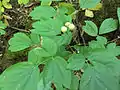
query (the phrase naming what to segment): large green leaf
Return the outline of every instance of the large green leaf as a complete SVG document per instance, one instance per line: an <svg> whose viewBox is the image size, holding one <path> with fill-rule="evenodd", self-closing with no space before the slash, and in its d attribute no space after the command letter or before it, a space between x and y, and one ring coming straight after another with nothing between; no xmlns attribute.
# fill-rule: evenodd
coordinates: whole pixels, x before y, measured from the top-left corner
<svg viewBox="0 0 120 90"><path fill-rule="evenodd" d="M67 22L72 22L72 19L70 15L64 15L66 14L68 10L65 8L58 8L57 11L56 15L54 19L58 19L60 21L64 24Z"/></svg>
<svg viewBox="0 0 120 90"><path fill-rule="evenodd" d="M57 44L51 39L47 37L43 37L42 40L42 48L52 56L54 56L56 54L57 50Z"/></svg>
<svg viewBox="0 0 120 90"><path fill-rule="evenodd" d="M62 23L60 20L48 19L50 20L44 21L38 22L40 21L33 23L34 30L33 28L31 31L32 33L41 34L39 35L46 36L53 36L54 34L54 36L61 33L61 28L63 24Z"/></svg>
<svg viewBox="0 0 120 90"><path fill-rule="evenodd" d="M68 60L69 63L67 67L72 70L79 70L83 68L85 64L85 57L81 54L73 54Z"/></svg>
<svg viewBox="0 0 120 90"><path fill-rule="evenodd" d="M77 51L79 53L83 54L85 58L86 57L89 56L91 53L91 48L87 46L75 45L74 47Z"/></svg>
<svg viewBox="0 0 120 90"><path fill-rule="evenodd" d="M109 72L110 71L105 68L101 66L102 67L93 66L95 67L88 67L85 71L81 79L80 86L80 90L118 90L119 83L117 79L111 75L113 74Z"/></svg>
<svg viewBox="0 0 120 90"><path fill-rule="evenodd" d="M111 43L107 45L107 51L108 51L110 55L117 56L120 55L120 46L116 46L116 43ZM111 53L112 54L110 54L110 53Z"/></svg>
<svg viewBox="0 0 120 90"><path fill-rule="evenodd" d="M80 7L83 8L93 8L99 3L100 3L101 0L79 0L80 4Z"/></svg>
<svg viewBox="0 0 120 90"><path fill-rule="evenodd" d="M63 85L67 88L70 88L71 80L71 72L70 71L66 69L67 63L62 57L56 56L58 57L50 58L49 57L49 61L46 67L47 71L47 77L49 77L49 80L53 81L53 84L54 82L57 86L58 87ZM46 80L46 77L45 78Z"/></svg>
<svg viewBox="0 0 120 90"><path fill-rule="evenodd" d="M47 37L42 37L41 40L42 38L41 43L41 47L37 47L33 49L29 52L29 61L31 61L35 63L35 62L39 61L39 64L42 59L42 57L46 57L53 56L56 54L57 50L57 46L55 42L51 39ZM52 51L52 52L51 53L51 51Z"/></svg>
<svg viewBox="0 0 120 90"><path fill-rule="evenodd" d="M99 30L99 34L105 34L116 30L118 26L117 21L112 18L107 18L109 19L105 19L102 23Z"/></svg>
<svg viewBox="0 0 120 90"><path fill-rule="evenodd" d="M46 85L44 85L44 81L45 80L41 79L38 84L37 90L53 90L51 87L51 83L49 83Z"/></svg>
<svg viewBox="0 0 120 90"><path fill-rule="evenodd" d="M30 14L30 17L31 15L33 19L38 20L43 19L47 19L56 15L56 12L54 8L50 6L38 6L40 7L36 7Z"/></svg>
<svg viewBox="0 0 120 90"><path fill-rule="evenodd" d="M38 47L36 48L35 48L30 51L29 50L28 58L28 62L32 62L32 63L37 65L42 64L45 62L43 58L44 57L49 57L51 55L43 49L39 47Z"/></svg>
<svg viewBox="0 0 120 90"><path fill-rule="evenodd" d="M9 41L9 46L10 44L9 50L11 50L13 52L19 51L27 48L31 46L32 45L32 41L31 40L26 34L22 33L18 33L14 34L14 38L13 36Z"/></svg>
<svg viewBox="0 0 120 90"><path fill-rule="evenodd" d="M92 36L97 36L98 33L98 29L96 25L91 21L85 21L86 25L81 28L89 35Z"/></svg>
<svg viewBox="0 0 120 90"><path fill-rule="evenodd" d="M35 67L34 64L26 62L21 62L23 63L19 63L12 66L8 68L1 74L0 79L0 86L2 89L3 90L10 90L8 89L15 90L37 90L37 86L39 79L39 69L36 65Z"/></svg>
<svg viewBox="0 0 120 90"><path fill-rule="evenodd" d="M96 37L97 41L93 40L90 42L89 43L89 47L93 49L98 48L105 48L105 44L107 44L107 39L106 38L101 36L98 36Z"/></svg>
<svg viewBox="0 0 120 90"><path fill-rule="evenodd" d="M42 37L41 40L42 38L41 43L41 47L37 47L31 50L28 55L28 61L38 65L41 64L45 63L46 62L46 58L44 61L44 57L48 57L53 56L56 54L57 50L57 46L55 42L51 39L47 37Z"/></svg>

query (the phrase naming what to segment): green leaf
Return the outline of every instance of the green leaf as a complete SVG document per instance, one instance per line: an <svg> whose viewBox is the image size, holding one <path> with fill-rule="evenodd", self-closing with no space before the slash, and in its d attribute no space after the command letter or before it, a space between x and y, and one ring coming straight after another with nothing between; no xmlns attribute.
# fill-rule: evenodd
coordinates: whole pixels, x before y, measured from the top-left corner
<svg viewBox="0 0 120 90"><path fill-rule="evenodd" d="M60 0L40 0L38 1L43 1L47 2L52 1L62 1Z"/></svg>
<svg viewBox="0 0 120 90"><path fill-rule="evenodd" d="M21 4L26 4L30 1L28 0L18 0L18 3Z"/></svg>
<svg viewBox="0 0 120 90"><path fill-rule="evenodd" d="M44 82L44 81L45 80L41 79L38 84L38 86L37 90L54 90L52 89L51 88L51 83L48 83L45 87Z"/></svg>
<svg viewBox="0 0 120 90"><path fill-rule="evenodd" d="M107 49L110 55L117 56L120 55L120 46L116 46L116 43L111 43L107 45ZM110 53L111 53L112 54L110 54Z"/></svg>
<svg viewBox="0 0 120 90"><path fill-rule="evenodd" d="M9 2L11 0L3 0L2 3L2 4L4 7L9 9L13 7L12 6Z"/></svg>
<svg viewBox="0 0 120 90"><path fill-rule="evenodd" d="M57 50L57 46L55 42L51 39L47 37L43 37L41 43L42 41L41 45L43 45L41 47L37 47L31 50L29 53L28 57L28 61L38 65L40 64L44 64L42 63L46 62L43 58L43 57L47 57L54 56L56 54Z"/></svg>
<svg viewBox="0 0 120 90"><path fill-rule="evenodd" d="M86 25L87 26L83 26L82 28L88 35L93 36L97 36L98 32L98 29L96 25L91 21L85 21Z"/></svg>
<svg viewBox="0 0 120 90"><path fill-rule="evenodd" d="M49 53L44 49L40 47L36 47L38 48L35 48L29 52L29 61L35 63L33 62L37 63L35 62L40 61L43 60L40 58L44 57L48 57L52 55ZM36 57L36 58L35 59L35 57Z"/></svg>
<svg viewBox="0 0 120 90"><path fill-rule="evenodd" d="M53 1L42 1L41 4L41 6L46 5L50 6L52 2Z"/></svg>
<svg viewBox="0 0 120 90"><path fill-rule="evenodd" d="M59 7L63 7L67 9L68 10L67 13L68 15L72 14L75 10L75 9L72 4L68 3L65 3L63 2L59 4Z"/></svg>
<svg viewBox="0 0 120 90"><path fill-rule="evenodd" d="M6 27L6 26L1 20L0 22L0 29L5 29Z"/></svg>
<svg viewBox="0 0 120 90"><path fill-rule="evenodd" d="M43 37L41 41L42 43L41 44L42 46L41 47L37 47L31 50L28 55L28 61L38 65L41 64L45 63L46 62L46 58L45 60L44 57L48 57L53 56L56 54L57 50L57 46L55 42L51 39L47 37Z"/></svg>
<svg viewBox="0 0 120 90"><path fill-rule="evenodd" d="M51 36L50 38L51 38L56 42L58 46L66 45L70 44L70 43L72 39L72 34L69 30L69 32L65 33L60 36L53 36L55 37Z"/></svg>
<svg viewBox="0 0 120 90"><path fill-rule="evenodd" d="M78 77L73 74L72 75L71 87L70 90L78 90L79 81Z"/></svg>
<svg viewBox="0 0 120 90"><path fill-rule="evenodd" d="M93 8L99 3L100 3L101 0L79 0L80 4L80 7L83 8Z"/></svg>
<svg viewBox="0 0 120 90"><path fill-rule="evenodd" d="M32 41L31 40L26 34L22 33L18 33L14 34L14 38L13 36L9 41L9 46L10 44L9 50L11 50L13 52L19 51L27 48L31 46L32 45Z"/></svg>
<svg viewBox="0 0 120 90"><path fill-rule="evenodd" d="M117 8L117 17L118 15L119 24L120 26L120 8Z"/></svg>
<svg viewBox="0 0 120 90"><path fill-rule="evenodd" d="M66 50L65 48L67 47L64 46L60 46L58 49L57 54L55 54L64 58L68 58L69 56L69 55L73 54L71 52Z"/></svg>
<svg viewBox="0 0 120 90"><path fill-rule="evenodd" d="M57 44L51 39L47 37L43 37L42 40L42 48L52 56L54 56L56 54L57 50Z"/></svg>
<svg viewBox="0 0 120 90"><path fill-rule="evenodd" d="M0 30L0 35L4 35L6 32L4 30Z"/></svg>
<svg viewBox="0 0 120 90"><path fill-rule="evenodd" d="M105 34L116 30L118 26L117 21L112 18L107 18L109 19L105 19L102 23L99 30L99 34Z"/></svg>
<svg viewBox="0 0 120 90"><path fill-rule="evenodd" d="M60 86L64 85L66 88L70 88L71 80L71 72L70 71L66 69L67 63L64 59L58 56L57 57L51 58L49 58L49 61L47 65L46 64L47 73L47 77L51 77L51 82L52 80L54 84L55 83L58 87L58 84Z"/></svg>
<svg viewBox="0 0 120 90"><path fill-rule="evenodd" d="M37 90L37 86L39 79L39 69L38 67L33 65L33 64L26 62L23 62L13 65L5 70L1 75L0 78L0 86L2 89L3 90L10 90L8 89L15 90Z"/></svg>
<svg viewBox="0 0 120 90"><path fill-rule="evenodd" d="M117 69L120 67L120 61L115 57L120 54L120 50L119 52L120 48L119 49L115 47L114 48L112 43L109 47L109 49L107 45L107 48L102 49L102 48L97 49L99 48L97 48L93 50L92 49L91 55L90 55L86 58L91 61L90 62L93 64L91 65L97 65L95 64L99 65L97 64L101 65L98 67L104 67L108 69L114 74L116 75L114 76L119 75L120 75L120 70ZM117 49L119 50L116 50Z"/></svg>
<svg viewBox="0 0 120 90"><path fill-rule="evenodd" d="M38 65L42 64L46 61L42 61L44 60L43 57L47 57L50 56L48 52L47 52L43 49L39 47L35 48L30 51L29 50L28 58L28 62L32 62L33 64Z"/></svg>
<svg viewBox="0 0 120 90"><path fill-rule="evenodd" d="M32 33L30 35L31 40L33 44L40 44L40 35Z"/></svg>
<svg viewBox="0 0 120 90"><path fill-rule="evenodd" d="M43 36L54 36L61 33L61 26L63 25L61 21L59 20L50 19L46 21L44 21L38 22L40 21L33 23L33 27L36 29L32 29L31 32L37 34L39 34Z"/></svg>
<svg viewBox="0 0 120 90"><path fill-rule="evenodd" d="M30 14L30 17L31 15L33 19L38 20L43 19L47 19L56 15L56 12L54 8L50 6L38 6L40 7L36 7Z"/></svg>
<svg viewBox="0 0 120 90"><path fill-rule="evenodd" d="M81 79L80 86L80 90L118 90L118 85L119 85L118 81L114 76L113 78L112 73L109 72L106 68L102 67L99 67L95 66L93 67L88 67L85 71Z"/></svg>
<svg viewBox="0 0 120 90"><path fill-rule="evenodd" d="M101 52L101 53L99 51L99 54L95 54L91 56L93 57L89 58L88 56L88 58L90 61L94 66L99 65L99 67L103 67L107 69L109 69L107 70L112 73L110 74L116 77L117 75L117 78L120 74L120 70L118 69L120 66L120 61L115 57L112 56L114 55L106 55L110 53L108 53ZM104 57L104 59L102 58L100 57ZM100 54L102 53L102 55ZM96 53L97 53L97 52L96 51Z"/></svg>
<svg viewBox="0 0 120 90"><path fill-rule="evenodd" d="M80 53L84 55L84 57L86 57L90 55L91 53L91 48L87 46L75 45L74 47L77 51L77 53Z"/></svg>
<svg viewBox="0 0 120 90"><path fill-rule="evenodd" d="M93 48L91 49L101 48L105 48L105 44L107 44L107 39L106 38L101 36L97 36L96 40L97 38L97 41L93 40L90 42L89 43L89 47Z"/></svg>
<svg viewBox="0 0 120 90"><path fill-rule="evenodd" d="M67 67L68 68L72 70L79 70L83 68L85 64L85 57L81 54L73 54L68 60L69 63Z"/></svg>
<svg viewBox="0 0 120 90"><path fill-rule="evenodd" d="M57 9L57 11L56 15L54 19L57 19L63 23L63 25L67 22L72 22L72 19L70 15L66 15L66 13L69 11L65 8L61 7Z"/></svg>

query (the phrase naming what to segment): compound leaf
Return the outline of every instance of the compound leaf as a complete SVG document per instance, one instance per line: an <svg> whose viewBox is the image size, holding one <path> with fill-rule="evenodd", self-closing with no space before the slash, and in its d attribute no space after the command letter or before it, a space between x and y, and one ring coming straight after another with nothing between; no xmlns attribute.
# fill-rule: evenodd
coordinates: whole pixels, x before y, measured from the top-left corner
<svg viewBox="0 0 120 90"><path fill-rule="evenodd" d="M57 44L51 39L47 37L43 37L42 40L42 48L52 56L54 56L56 54L57 50Z"/></svg>
<svg viewBox="0 0 120 90"><path fill-rule="evenodd" d="M49 57L50 56L48 52L47 52L43 49L39 47L35 48L30 51L29 50L28 58L28 62L32 62L34 64L39 65L44 63L43 59L44 61L43 57Z"/></svg>
<svg viewBox="0 0 120 90"><path fill-rule="evenodd" d="M40 21L33 23L33 27L36 29L32 29L31 32L34 33L39 34L43 36L54 36L61 33L61 26L63 25L60 20L48 19L50 20L44 21L38 22Z"/></svg>
<svg viewBox="0 0 120 90"><path fill-rule="evenodd" d="M97 36L98 33L98 29L96 25L91 21L85 21L86 25L81 28L89 35L92 36Z"/></svg>
<svg viewBox="0 0 120 90"><path fill-rule="evenodd" d="M85 57L81 54L74 54L68 59L69 65L68 63L67 68L71 69L72 70L78 70L82 69L85 63Z"/></svg>
<svg viewBox="0 0 120 90"><path fill-rule="evenodd" d="M102 67L98 67L94 66L95 67L88 67L85 71L81 79L80 88L80 90L118 90L118 86L119 84L117 79L113 76L112 77L112 73L109 72L106 68Z"/></svg>
<svg viewBox="0 0 120 90"><path fill-rule="evenodd" d="M99 3L100 3L101 0L79 0L80 2L80 7L83 8L93 8Z"/></svg>
<svg viewBox="0 0 120 90"><path fill-rule="evenodd" d="M50 37L56 42L58 46L66 45L70 44L70 43L72 39L72 33L70 32L66 32L68 33L65 33L60 36L56 36L52 37L54 36Z"/></svg>
<svg viewBox="0 0 120 90"><path fill-rule="evenodd" d="M31 17L36 20L45 19L47 19L56 15L56 12L54 8L50 6L38 6L40 7L36 7L30 14Z"/></svg>
<svg viewBox="0 0 120 90"><path fill-rule="evenodd" d="M39 79L39 69L36 65L35 67L34 64L26 62L21 62L23 63L20 63L13 65L5 70L1 75L0 78L0 86L2 89L3 90L10 90L8 89L15 90L37 90L37 86Z"/></svg>
<svg viewBox="0 0 120 90"><path fill-rule="evenodd" d="M105 48L105 44L107 44L107 39L106 38L101 36L97 36L96 40L97 38L97 41L93 40L90 42L89 43L89 47L93 48L91 49L101 48Z"/></svg>
<svg viewBox="0 0 120 90"><path fill-rule="evenodd" d="M57 50L57 46L55 42L51 39L47 37L43 37L41 41L41 47L37 47L31 50L28 55L28 61L38 65L41 64L43 64L45 62L43 58L46 57L54 56L56 54Z"/></svg>
<svg viewBox="0 0 120 90"><path fill-rule="evenodd" d="M66 88L70 88L71 80L71 72L70 71L66 69L67 63L62 57L56 56L58 57L50 58L48 63L47 66L48 75L47 76L51 77L51 81L52 81L58 86L59 85L60 86L64 85Z"/></svg>
<svg viewBox="0 0 120 90"><path fill-rule="evenodd" d="M13 36L9 41L9 46L10 44L9 50L11 50L13 52L19 51L27 48L32 45L32 41L31 40L26 34L22 33L18 33L14 34L14 38Z"/></svg>
<svg viewBox="0 0 120 90"><path fill-rule="evenodd" d="M88 9L91 10L96 10L94 11L99 10L102 8L102 3L98 3L95 7L91 8Z"/></svg>
<svg viewBox="0 0 120 90"><path fill-rule="evenodd" d="M118 26L117 21L112 18L107 18L109 19L105 19L102 23L99 30L99 34L105 34L116 30Z"/></svg>
<svg viewBox="0 0 120 90"><path fill-rule="evenodd" d="M59 7L63 7L67 9L68 10L67 13L68 15L72 14L75 10L75 9L72 4L68 3L63 3L62 1L59 5Z"/></svg>

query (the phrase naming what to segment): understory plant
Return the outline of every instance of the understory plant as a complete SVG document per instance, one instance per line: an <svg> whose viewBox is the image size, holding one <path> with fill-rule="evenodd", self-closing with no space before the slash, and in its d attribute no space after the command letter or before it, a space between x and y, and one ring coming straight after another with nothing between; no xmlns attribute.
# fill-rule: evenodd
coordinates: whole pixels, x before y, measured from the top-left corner
<svg viewBox="0 0 120 90"><path fill-rule="evenodd" d="M27 56L28 54L28 60L26 61L15 64L6 69L0 76L0 89L3 90L120 90L120 61L118 57L120 54L120 46L118 46L113 42L109 42L106 37L102 36L102 35L113 31L117 29L119 25L120 17L120 7L117 12L119 20L118 21L112 18L108 18L103 21L99 29L94 22L87 20L85 21L86 25L83 25L82 28L83 32L84 32L91 36L96 37L96 40L89 41L88 45L82 45L78 44L71 46L70 44L73 37L73 32L78 29L72 22L72 17L73 13L76 15L74 7L72 5L68 5L71 7L66 7L66 5L52 6L49 4L44 4L34 8L30 15L35 22L32 25L33 28L29 31L32 33L23 33L21 32L15 33L13 37L9 41L9 50L12 52L17 52L23 50L28 51ZM85 9L94 8L101 1L99 0L80 0L79 5L80 3L80 8L87 8ZM46 2L52 2L52 0L46 0ZM68 8L72 8L72 12L70 9Z"/></svg>

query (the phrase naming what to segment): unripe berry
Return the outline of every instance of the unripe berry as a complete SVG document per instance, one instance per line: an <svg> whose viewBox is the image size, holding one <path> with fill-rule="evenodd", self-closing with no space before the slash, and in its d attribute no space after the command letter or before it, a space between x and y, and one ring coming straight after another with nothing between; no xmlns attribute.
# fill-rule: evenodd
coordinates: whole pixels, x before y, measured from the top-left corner
<svg viewBox="0 0 120 90"><path fill-rule="evenodd" d="M76 29L74 28L76 28L74 24L71 24L67 27L72 31Z"/></svg>
<svg viewBox="0 0 120 90"><path fill-rule="evenodd" d="M62 25L61 30L63 33L67 31L67 27L63 26Z"/></svg>
<svg viewBox="0 0 120 90"><path fill-rule="evenodd" d="M66 22L65 24L66 28L67 26L68 28L71 23L70 22Z"/></svg>

